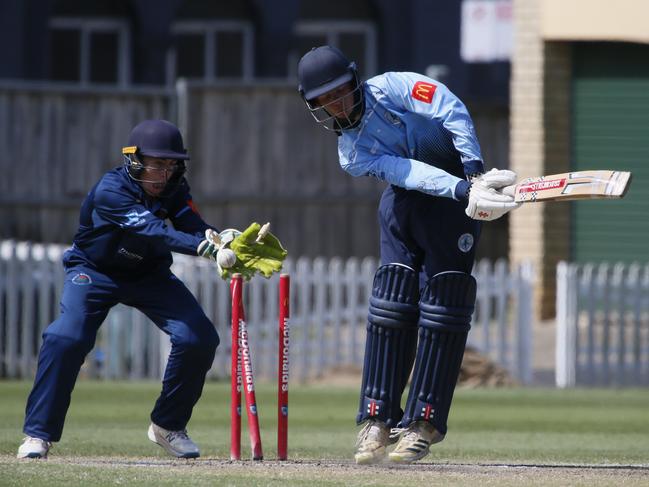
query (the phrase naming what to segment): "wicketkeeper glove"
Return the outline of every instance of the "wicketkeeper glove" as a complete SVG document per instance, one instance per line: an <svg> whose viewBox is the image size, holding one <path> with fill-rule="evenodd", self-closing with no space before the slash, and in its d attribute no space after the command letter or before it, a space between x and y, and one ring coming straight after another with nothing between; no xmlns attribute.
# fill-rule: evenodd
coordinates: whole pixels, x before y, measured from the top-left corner
<svg viewBox="0 0 649 487"><path fill-rule="evenodd" d="M259 223L253 222L244 232L236 234L229 244L229 248L236 254L237 260L233 266L226 269L219 268L220 276L225 279L235 273L241 273L244 279L248 280L258 272L268 279L275 272L281 271L283 262L288 254L277 237L268 231L269 225L268 223L262 227Z"/></svg>
<svg viewBox="0 0 649 487"><path fill-rule="evenodd" d="M236 256L227 246L235 237L236 235L242 233L237 230L231 229L227 229L220 233L217 232L212 229L205 230L205 239L201 241L197 249L197 255L216 261L219 269L232 267L236 261Z"/></svg>
<svg viewBox="0 0 649 487"><path fill-rule="evenodd" d="M217 252L223 246L222 241L218 233L212 229L207 229L205 232L205 239L200 242L197 248L197 255L216 261Z"/></svg>

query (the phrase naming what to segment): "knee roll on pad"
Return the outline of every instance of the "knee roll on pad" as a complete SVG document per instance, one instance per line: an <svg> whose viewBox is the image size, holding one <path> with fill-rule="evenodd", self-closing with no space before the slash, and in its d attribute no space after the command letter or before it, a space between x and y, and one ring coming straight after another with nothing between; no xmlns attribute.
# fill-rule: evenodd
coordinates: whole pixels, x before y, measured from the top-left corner
<svg viewBox="0 0 649 487"><path fill-rule="evenodd" d="M359 411L357 417L358 424L370 418L378 419L385 422L390 426L396 426L402 415L400 406L401 398L411 371L416 345L416 325L419 315L418 299L419 301L418 276L416 272L408 267L397 264L388 264L380 267L375 274L369 308L365 354Z"/></svg>
<svg viewBox="0 0 649 487"><path fill-rule="evenodd" d="M453 394L459 373L476 298L476 281L471 275L461 272L450 271L437 274L430 279L424 291L420 302L419 339L412 381L401 426L405 427L413 421L429 420L442 435L446 434L446 424Z"/></svg>

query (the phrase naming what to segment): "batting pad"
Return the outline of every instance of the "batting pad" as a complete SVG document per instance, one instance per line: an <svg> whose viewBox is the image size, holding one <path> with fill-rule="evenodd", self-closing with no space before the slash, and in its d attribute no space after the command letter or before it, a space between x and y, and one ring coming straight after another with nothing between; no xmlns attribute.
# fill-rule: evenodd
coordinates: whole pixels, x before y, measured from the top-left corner
<svg viewBox="0 0 649 487"><path fill-rule="evenodd" d="M396 426L402 415L400 403L413 364L416 347L416 326L419 316L418 298L419 300L418 275L411 268L398 264L389 264L379 267L375 275L369 309L365 353L359 410L357 418L359 424L370 418L381 420L389 426Z"/></svg>
<svg viewBox="0 0 649 487"><path fill-rule="evenodd" d="M451 271L437 274L430 279L423 293L419 305L420 311L419 324L419 340L412 381L401 426L405 427L413 421L425 420L431 422L439 433L446 434L448 415L461 364L476 298L476 280L467 273Z"/></svg>

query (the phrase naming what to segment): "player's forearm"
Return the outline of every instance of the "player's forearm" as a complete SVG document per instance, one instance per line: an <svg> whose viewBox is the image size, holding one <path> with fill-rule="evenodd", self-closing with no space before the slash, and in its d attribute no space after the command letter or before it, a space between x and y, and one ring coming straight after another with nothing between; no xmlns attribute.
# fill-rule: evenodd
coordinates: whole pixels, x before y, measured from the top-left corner
<svg viewBox="0 0 649 487"><path fill-rule="evenodd" d="M97 208L93 216L93 222L95 226L110 225L116 226L127 232L149 241L162 241L172 251L196 256L196 249L202 237L176 230L168 226L165 222L142 207L108 211L103 208ZM115 215L126 215L126 218L119 216Z"/></svg>
<svg viewBox="0 0 649 487"><path fill-rule="evenodd" d="M98 193L95 199L95 210L93 214L93 225L98 226L109 224L117 226L122 230L146 240L162 242L172 251L196 256L196 249L202 238L204 230L196 235L191 233L177 230L166 224L164 220L155 215L145 206L134 201L130 195L117 191L106 190Z"/></svg>
<svg viewBox="0 0 649 487"><path fill-rule="evenodd" d="M375 160L369 173L392 184L406 189L418 191L435 196L457 199L455 193L456 186L463 180L445 171L436 167L414 159L410 159L393 156L384 155Z"/></svg>
<svg viewBox="0 0 649 487"><path fill-rule="evenodd" d="M196 255L196 250L202 239L202 234L196 235L177 230L167 225L160 219L147 222L141 226L132 227L127 230L145 239L155 241L162 241L168 248L171 251L189 255Z"/></svg>

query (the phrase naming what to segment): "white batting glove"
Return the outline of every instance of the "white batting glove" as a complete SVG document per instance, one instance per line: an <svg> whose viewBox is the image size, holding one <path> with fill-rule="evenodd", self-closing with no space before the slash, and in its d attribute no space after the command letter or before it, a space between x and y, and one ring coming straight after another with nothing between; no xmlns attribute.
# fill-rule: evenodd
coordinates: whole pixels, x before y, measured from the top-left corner
<svg viewBox="0 0 649 487"><path fill-rule="evenodd" d="M501 217L508 212L519 207L521 203L515 203L512 196L504 194L493 188L487 186L479 178L475 178L469 192L469 200L468 205L465 211L470 218L483 221L490 221Z"/></svg>
<svg viewBox="0 0 649 487"><path fill-rule="evenodd" d="M491 169L491 170L472 179L472 182L479 182L488 188L499 189L515 184L518 175L513 171L496 169Z"/></svg>

